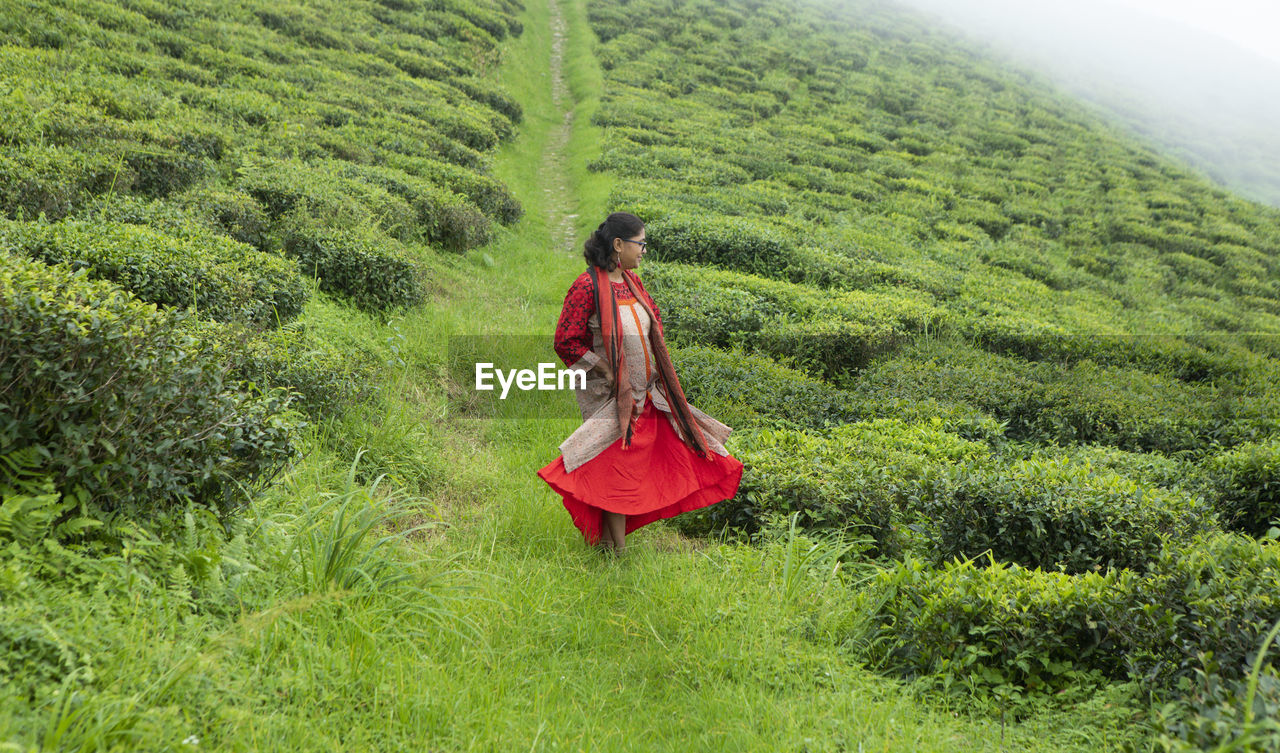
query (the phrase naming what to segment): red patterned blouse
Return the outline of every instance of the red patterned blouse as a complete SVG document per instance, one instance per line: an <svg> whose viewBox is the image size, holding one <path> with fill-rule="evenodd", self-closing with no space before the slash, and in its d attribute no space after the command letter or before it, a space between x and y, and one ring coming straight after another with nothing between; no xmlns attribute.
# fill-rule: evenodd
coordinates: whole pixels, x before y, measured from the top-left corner
<svg viewBox="0 0 1280 753"><path fill-rule="evenodd" d="M571 285L566 295L554 338L554 349L567 366L572 366L585 357L588 369L600 359L592 350L594 335L588 322L595 309L590 276L584 271ZM633 296L625 282L611 282L618 300L628 300ZM659 310L641 283L640 290L651 307L661 328L661 318Z"/></svg>

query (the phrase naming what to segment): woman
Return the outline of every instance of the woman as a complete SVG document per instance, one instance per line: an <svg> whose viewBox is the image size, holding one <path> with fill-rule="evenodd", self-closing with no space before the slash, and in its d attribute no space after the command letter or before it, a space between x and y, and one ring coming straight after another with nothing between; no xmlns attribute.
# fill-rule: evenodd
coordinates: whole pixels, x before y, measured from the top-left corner
<svg viewBox="0 0 1280 753"><path fill-rule="evenodd" d="M615 553L624 552L626 534L653 521L704 507L735 496L744 466L723 447L731 429L687 403L668 355L658 309L634 272L647 247L644 223L632 213L612 213L583 245L588 269L569 286L555 336L555 351L570 369L586 370L586 387L576 393L584 424L559 446L563 454L537 474L564 498L564 504L587 543Z"/></svg>

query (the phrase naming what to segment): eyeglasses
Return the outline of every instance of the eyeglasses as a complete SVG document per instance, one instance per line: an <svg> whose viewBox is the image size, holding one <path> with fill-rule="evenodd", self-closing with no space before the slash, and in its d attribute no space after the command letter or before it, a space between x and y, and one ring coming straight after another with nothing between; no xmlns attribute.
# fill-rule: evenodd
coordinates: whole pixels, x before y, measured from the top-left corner
<svg viewBox="0 0 1280 753"><path fill-rule="evenodd" d="M629 239L620 239L629 242L636 243L641 246L642 251L647 249L647 241L637 241Z"/></svg>

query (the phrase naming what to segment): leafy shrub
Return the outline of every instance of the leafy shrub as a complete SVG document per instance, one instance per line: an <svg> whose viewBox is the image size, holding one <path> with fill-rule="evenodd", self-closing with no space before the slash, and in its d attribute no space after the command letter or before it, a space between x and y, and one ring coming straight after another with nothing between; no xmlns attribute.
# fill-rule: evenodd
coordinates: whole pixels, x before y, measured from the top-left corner
<svg viewBox="0 0 1280 753"><path fill-rule="evenodd" d="M1009 439L1067 444L1107 444L1132 452L1200 452L1213 445L1214 439L1228 440L1247 423L1265 423L1266 405L1259 403L1255 419L1241 415L1242 401L1230 400L1209 385L1194 385L1128 368L1101 367L1087 360L1069 367L982 352L962 340L947 337L916 341L860 373L850 389L877 403L905 400L969 405L1006 423Z"/></svg>
<svg viewBox="0 0 1280 753"><path fill-rule="evenodd" d="M234 240L270 253L273 247L270 223L262 207L248 194L206 186L202 186L165 199L148 199L131 195L117 195L98 197L78 210L73 216L78 220L144 225L178 237L203 236L211 233L229 236Z"/></svg>
<svg viewBox="0 0 1280 753"><path fill-rule="evenodd" d="M341 175L342 165L324 164L313 165L292 161L265 161L240 167L237 189L253 196L263 207L272 220L280 220L293 210L306 211L326 218L335 225L376 225L392 236L403 240L413 237L416 231L416 213L404 199L389 192L381 186Z"/></svg>
<svg viewBox="0 0 1280 753"><path fill-rule="evenodd" d="M910 556L881 572L872 587L884 598L879 614L882 648L875 658L883 667L909 676L942 675L948 685L956 680L991 686L1010 683L1032 688L1055 688L1074 680L1080 670L1095 671L1115 680L1125 678L1127 637L1116 629L1135 590L1136 574L1126 570L1076 575L1027 569L1017 564L991 561L982 567L972 561L952 561L936 569L917 557Z"/></svg>
<svg viewBox="0 0 1280 753"><path fill-rule="evenodd" d="M391 240L360 227L335 229L322 225L318 220L301 213L293 213L283 224L283 250L289 256L297 259L302 272L319 278L321 289L348 297L359 307L380 310L416 304L425 297L420 268L409 258L406 251Z"/></svg>
<svg viewBox="0 0 1280 753"><path fill-rule="evenodd" d="M416 232L425 240L453 251L462 251L487 243L491 238L491 222L480 209L485 208L504 222L513 222L521 215L522 207L497 181L467 175L467 171L427 160L392 159L404 169L377 166L353 165L346 169L346 173L379 186L407 201L416 214ZM457 194L433 181L455 186ZM480 207L468 200L469 195L473 199ZM460 194L468 191L472 192L466 196Z"/></svg>
<svg viewBox="0 0 1280 753"><path fill-rule="evenodd" d="M732 216L698 215L682 212L668 215L648 225L648 232L657 260L709 265L767 276L774 270L785 266L791 254L792 242L779 230L764 221Z"/></svg>
<svg viewBox="0 0 1280 753"><path fill-rule="evenodd" d="M205 159L185 152L148 145L149 146L126 147L124 160L133 173L131 190L142 195L152 197L165 197L194 184L211 175L212 171Z"/></svg>
<svg viewBox="0 0 1280 753"><path fill-rule="evenodd" d="M263 208L252 196L242 192L209 187L200 187L172 197L191 212L196 214L207 224L237 241L265 251L271 251L270 232L270 223Z"/></svg>
<svg viewBox="0 0 1280 753"><path fill-rule="evenodd" d="M283 390L296 395L291 406L316 419L339 414L349 405L367 397L373 383L373 370L368 360L342 352L326 341L322 340L295 322L275 330L255 332L240 326L205 323L200 326L201 337L215 344L222 362L228 365L235 379L253 384L261 391Z"/></svg>
<svg viewBox="0 0 1280 753"><path fill-rule="evenodd" d="M5 254L0 257L0 351L7 355L0 362L0 456L36 447L59 492L82 496L108 510L125 505L166 506L186 497L225 510L239 500L241 491L269 478L293 452L290 434L298 425L278 395L254 396L227 382L213 350L180 326L185 315L161 311L133 298L111 284Z"/></svg>
<svg viewBox="0 0 1280 753"><path fill-rule="evenodd" d="M704 284L692 269L665 267L646 267L644 278L662 312L664 332L676 343L700 343L720 347L743 341L761 330L767 322L783 313L776 305L749 291Z"/></svg>
<svg viewBox="0 0 1280 753"><path fill-rule="evenodd" d="M1075 575L1026 569L1016 563L953 561L936 568L911 555L881 573L873 587L879 593L880 660L885 667L911 675L936 673L993 684L1011 682L1031 687L1055 685L1076 670L1093 671L1113 679L1134 679L1161 696L1186 693L1207 675L1231 682L1247 675L1265 634L1280 616L1280 545L1217 532L1193 537L1162 550L1144 576L1127 569ZM1263 664L1275 665L1280 649L1272 645Z"/></svg>
<svg viewBox="0 0 1280 753"><path fill-rule="evenodd" d="M1136 677L1162 688L1192 681L1199 671L1235 680L1248 674L1265 633L1280 619L1280 545L1273 541L1258 541L1237 534L1212 532L1184 540L1163 550L1140 582L1124 627L1135 647L1132 663ZM1266 657L1269 663L1280 661L1280 646L1272 645Z"/></svg>
<svg viewBox="0 0 1280 753"><path fill-rule="evenodd" d="M817 291L808 287L736 272L657 262L645 268L646 283L663 312L665 329L678 342L721 346L740 345L830 378L847 378L849 373L865 367L872 359L904 343L909 330L925 327L937 310L898 292L844 291Z"/></svg>
<svg viewBox="0 0 1280 753"><path fill-rule="evenodd" d="M854 461L831 442L799 432L767 430L736 442L732 451L746 466L736 497L706 509L705 514L682 521L685 532L699 533L727 526L747 532L756 531L764 517L799 512L799 525L807 528L853 528L858 533L873 537L882 550L893 551L897 545L891 526L893 504L885 469Z"/></svg>
<svg viewBox="0 0 1280 753"><path fill-rule="evenodd" d="M855 528L874 539L880 554L896 552L902 542L894 524L912 486L927 467L987 456L987 446L964 440L943 430L941 420L915 425L892 419L845 424L817 433L789 430L764 430L733 437L732 449L746 468L736 497L685 516L681 523L690 532L701 533L726 527L755 531L765 517L798 514L798 523L805 528Z"/></svg>
<svg viewBox="0 0 1280 753"><path fill-rule="evenodd" d="M489 82L483 79L472 77L457 77L450 80L449 84L463 91L470 98L495 110L503 115L513 124L519 124L522 120L523 112L520 103L497 88Z"/></svg>
<svg viewBox="0 0 1280 753"><path fill-rule="evenodd" d="M519 202L501 182L489 176L451 164L422 158L397 155L391 155L386 161L396 169L368 166L356 166L358 170L366 174L376 171L382 175L393 174L397 171L404 171L397 178L417 179L414 187L418 192L447 194L451 192L466 201L486 216L506 225L512 224L522 216L523 209ZM403 194L412 202L416 195Z"/></svg>
<svg viewBox="0 0 1280 753"><path fill-rule="evenodd" d="M1090 468L1094 473L1113 474L1130 479L1141 485L1185 490L1189 493L1200 493L1204 483L1194 463L1169 457L1158 453L1132 452L1105 445L1092 445L1086 444L1044 448L1029 444L1020 444L1021 448L1030 450L1028 457L1060 458L1074 465L1080 465Z"/></svg>
<svg viewBox="0 0 1280 753"><path fill-rule="evenodd" d="M1280 678L1274 665L1268 664L1261 667L1256 684L1251 687L1249 681L1241 679L1225 679L1217 675L1198 672L1188 694L1159 709L1153 721L1156 743L1153 749L1168 753L1193 753L1199 751L1249 750L1270 751L1280 749ZM1251 716L1245 711L1252 700Z"/></svg>
<svg viewBox="0 0 1280 753"><path fill-rule="evenodd" d="M91 277L113 281L145 301L178 308L194 307L200 315L220 321L240 321L260 326L271 326L298 316L307 297L307 289L295 263L214 234L187 231L187 237L176 237L144 226L121 223L67 220L56 224L3 222L0 226L0 249L52 264L66 264L87 269Z"/></svg>
<svg viewBox="0 0 1280 753"><path fill-rule="evenodd" d="M62 219L93 196L110 190L125 191L130 186L131 173L108 155L69 147L24 145L20 147L7 147L0 152L0 212L11 218L35 219L43 214L50 220Z"/></svg>
<svg viewBox="0 0 1280 753"><path fill-rule="evenodd" d="M739 349L728 351L697 345L673 349L671 354L687 398L701 409L735 428L753 426L800 429L815 428L857 420L860 416L858 402L852 395L803 373L783 366L765 356L745 352Z"/></svg>
<svg viewBox="0 0 1280 753"><path fill-rule="evenodd" d="M905 341L905 334L896 328L879 326L880 322L867 323L826 317L812 316L798 320L776 320L769 322L753 340L753 344L761 350L787 362L829 379L846 384L851 381L852 373L863 369L876 357L889 352Z"/></svg>
<svg viewBox="0 0 1280 753"><path fill-rule="evenodd" d="M1257 537L1265 535L1270 527L1280 524L1280 437L1260 441L1248 442L1205 460L1204 469L1215 504L1226 526Z"/></svg>
<svg viewBox="0 0 1280 753"><path fill-rule="evenodd" d="M1103 443L1134 451L1155 451L1173 454L1183 451L1201 452L1210 445L1215 434L1229 426L1235 420L1222 413L1218 395L1212 386L1184 383L1172 378L1128 368L1099 366L1090 360L1085 360L1059 372L1040 392L1041 407L1035 415L1027 415L1019 423L1026 436L1049 438L1065 443Z"/></svg>
<svg viewBox="0 0 1280 753"><path fill-rule="evenodd" d="M1166 543L1209 529L1215 522L1213 514L1198 500L1157 487L1145 487L1115 474L1098 473L1088 466L1059 459L1034 458L1006 464L983 464L938 468L926 474L913 492L912 509L921 516L935 561L974 557L989 549L997 559L1016 562L1028 568L1055 569L1059 567L1072 574L1117 567L1144 570Z"/></svg>

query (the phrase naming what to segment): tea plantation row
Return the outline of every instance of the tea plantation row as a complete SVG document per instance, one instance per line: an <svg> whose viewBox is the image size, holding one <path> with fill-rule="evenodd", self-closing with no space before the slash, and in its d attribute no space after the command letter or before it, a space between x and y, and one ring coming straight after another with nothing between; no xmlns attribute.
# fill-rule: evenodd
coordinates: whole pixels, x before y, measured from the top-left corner
<svg viewBox="0 0 1280 753"><path fill-rule="evenodd" d="M881 4L684 0L603 0L588 9L605 75L605 97L593 121L603 132L603 149L591 168L618 176L608 207L641 215L653 253L642 271L664 315L687 394L701 407L738 428L733 449L748 467L737 498L679 519L687 532L749 531L791 514L811 530L846 529L867 537L887 569L866 603L880 621L871 659L887 669L982 684L1061 688L1064 682L1132 679L1186 701L1191 681L1207 673L1240 695L1214 696L1180 734L1187 743L1218 714L1214 702L1243 702L1242 680L1265 631L1280 617L1280 563L1271 528L1280 517L1280 372L1280 211L1238 199L1118 132L1037 79L1004 69L900 9Z"/></svg>
<svg viewBox="0 0 1280 753"><path fill-rule="evenodd" d="M43 0L0 19L0 273L1 456L6 504L51 482L57 492L105 510L128 506L141 510L192 500L226 511L273 475L294 452L293 437L306 420L333 415L367 394L372 364L359 352L343 352L296 321L316 289L378 315L422 301L437 254L480 246L523 213L520 204L490 172L491 153L522 119L522 107L489 80L501 40L522 32L515 0L473 0L292 3L128 0L121 2Z"/></svg>

